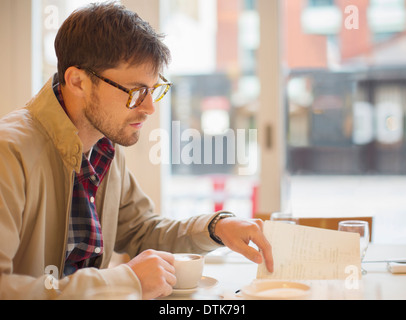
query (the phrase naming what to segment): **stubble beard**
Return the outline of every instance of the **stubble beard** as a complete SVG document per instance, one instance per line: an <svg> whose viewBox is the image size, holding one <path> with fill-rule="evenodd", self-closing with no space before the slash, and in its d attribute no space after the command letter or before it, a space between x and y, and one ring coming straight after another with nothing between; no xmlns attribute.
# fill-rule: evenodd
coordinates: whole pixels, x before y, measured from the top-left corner
<svg viewBox="0 0 406 320"><path fill-rule="evenodd" d="M118 144L122 146L127 147L135 145L139 140L140 135L140 131L138 130L130 134L126 131L130 125L130 123L134 123L135 121L122 123L114 125L110 115L108 115L99 108L100 102L98 97L93 90L91 98L86 107L84 113L86 118L91 125L108 139L114 143ZM144 119L138 122L146 121Z"/></svg>

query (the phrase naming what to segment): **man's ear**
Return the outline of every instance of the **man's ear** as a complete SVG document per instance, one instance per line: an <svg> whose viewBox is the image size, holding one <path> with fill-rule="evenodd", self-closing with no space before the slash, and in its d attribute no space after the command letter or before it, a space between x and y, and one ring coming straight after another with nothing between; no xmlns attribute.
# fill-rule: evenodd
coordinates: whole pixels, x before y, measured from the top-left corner
<svg viewBox="0 0 406 320"><path fill-rule="evenodd" d="M86 88L87 84L90 80L86 75L85 71L82 70L75 67L69 67L66 71L64 76L65 80L65 85L68 90L74 95L78 97L84 97L85 95Z"/></svg>

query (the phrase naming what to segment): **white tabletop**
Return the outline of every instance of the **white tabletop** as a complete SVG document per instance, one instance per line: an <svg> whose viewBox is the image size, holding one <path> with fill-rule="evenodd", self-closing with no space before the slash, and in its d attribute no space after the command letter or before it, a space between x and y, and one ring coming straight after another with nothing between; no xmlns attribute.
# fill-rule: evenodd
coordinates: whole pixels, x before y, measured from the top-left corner
<svg viewBox="0 0 406 320"><path fill-rule="evenodd" d="M386 263L378 263L374 264L363 264L364 269L367 270L367 274L363 276L357 289L349 288L342 280L331 280L301 281L311 287L311 294L310 298L315 300L319 299L350 300L358 299L375 300L406 300L406 274L393 274L388 271ZM201 290L189 296L172 296L167 299L196 299L205 300L224 299L228 300L235 299L243 299L242 294L236 294L236 292L256 279L257 265L249 261L240 255L231 253L222 258L213 259L213 256L208 256L204 269L204 276L217 279L218 283L214 288ZM369 261L406 258L406 245L370 245L364 260Z"/></svg>

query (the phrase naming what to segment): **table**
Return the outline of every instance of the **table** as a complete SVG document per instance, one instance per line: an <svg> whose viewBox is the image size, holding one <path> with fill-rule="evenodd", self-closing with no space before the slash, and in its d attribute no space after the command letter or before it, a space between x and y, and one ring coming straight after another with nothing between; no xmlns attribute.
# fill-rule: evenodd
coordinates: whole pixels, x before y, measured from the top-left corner
<svg viewBox="0 0 406 320"><path fill-rule="evenodd" d="M311 286L312 290L311 299L316 300L406 300L406 274L393 274L388 271L385 263L379 263L375 264L363 264L364 269L368 272L361 280L358 289L351 288L347 289L343 280L331 280L301 281ZM223 258L208 255L204 270L205 276L217 279L219 283L216 287L206 290L201 290L190 296L177 296L169 297L169 299L196 299L205 300L224 299L228 300L235 299L242 299L241 295L234 293L243 287L250 284L256 277L257 265L251 262L239 254L233 253L229 253ZM365 259L365 261L406 258L406 245L385 245L371 244L368 249Z"/></svg>

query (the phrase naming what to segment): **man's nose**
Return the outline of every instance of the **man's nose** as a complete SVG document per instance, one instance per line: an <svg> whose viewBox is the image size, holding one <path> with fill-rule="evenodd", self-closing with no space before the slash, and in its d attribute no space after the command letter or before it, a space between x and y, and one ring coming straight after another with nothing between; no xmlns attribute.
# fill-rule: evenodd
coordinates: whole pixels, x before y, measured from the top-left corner
<svg viewBox="0 0 406 320"><path fill-rule="evenodd" d="M156 109L154 104L152 95L149 93L148 93L144 100L135 110L136 110L145 114L150 115L154 114Z"/></svg>

